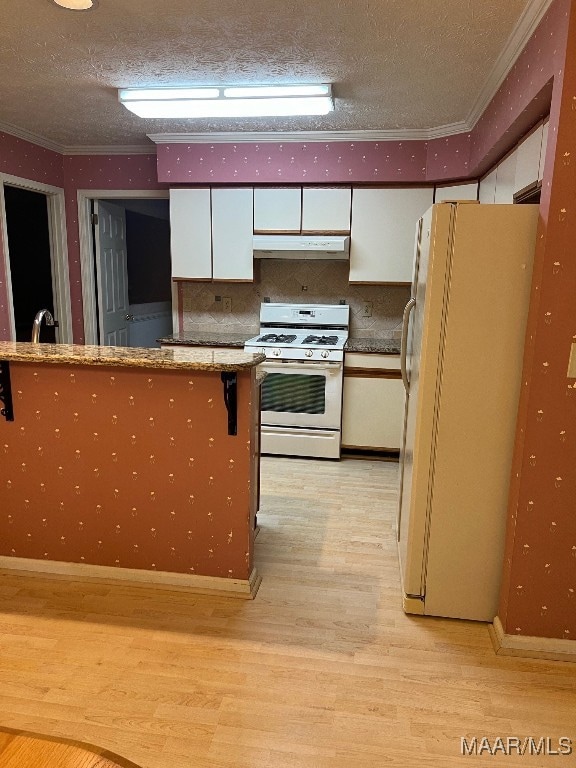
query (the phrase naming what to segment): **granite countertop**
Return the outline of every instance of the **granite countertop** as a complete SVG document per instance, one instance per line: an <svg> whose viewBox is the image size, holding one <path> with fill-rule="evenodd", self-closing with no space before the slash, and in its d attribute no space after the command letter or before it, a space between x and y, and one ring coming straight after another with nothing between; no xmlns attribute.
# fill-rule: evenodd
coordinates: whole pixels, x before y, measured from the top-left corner
<svg viewBox="0 0 576 768"><path fill-rule="evenodd" d="M258 332L250 333L218 333L192 332L188 331L163 337L157 340L162 344L178 346L178 345L194 347L211 346L234 347L242 348L247 340L258 334ZM400 341L391 335L374 339L349 337L345 347L345 351L352 352L395 355L400 354Z"/></svg>
<svg viewBox="0 0 576 768"><path fill-rule="evenodd" d="M170 349L118 347L109 346L69 345L22 342L0 342L0 361L63 364L83 366L98 366L215 371L233 371L255 367L265 359L265 355L246 353L242 349L236 350L208 351L201 348L191 349Z"/></svg>
<svg viewBox="0 0 576 768"><path fill-rule="evenodd" d="M396 355L400 355L400 340L395 338L390 337L374 338L359 338L349 337L344 348L345 352L355 352L373 354Z"/></svg>
<svg viewBox="0 0 576 768"><path fill-rule="evenodd" d="M211 346L234 347L243 348L246 341L258 334L258 331L253 332L235 333L193 332L189 331L170 335L157 339L159 343L167 345L202 346Z"/></svg>

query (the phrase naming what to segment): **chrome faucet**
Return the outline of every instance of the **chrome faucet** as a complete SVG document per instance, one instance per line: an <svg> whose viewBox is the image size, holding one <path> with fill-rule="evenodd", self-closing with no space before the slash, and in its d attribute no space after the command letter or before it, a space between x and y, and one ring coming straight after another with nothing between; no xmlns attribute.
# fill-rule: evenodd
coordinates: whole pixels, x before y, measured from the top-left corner
<svg viewBox="0 0 576 768"><path fill-rule="evenodd" d="M40 332L42 320L44 318L47 326L54 326L55 322L53 317L51 313L48 309L41 309L36 315L34 319L31 339L32 343L39 343Z"/></svg>

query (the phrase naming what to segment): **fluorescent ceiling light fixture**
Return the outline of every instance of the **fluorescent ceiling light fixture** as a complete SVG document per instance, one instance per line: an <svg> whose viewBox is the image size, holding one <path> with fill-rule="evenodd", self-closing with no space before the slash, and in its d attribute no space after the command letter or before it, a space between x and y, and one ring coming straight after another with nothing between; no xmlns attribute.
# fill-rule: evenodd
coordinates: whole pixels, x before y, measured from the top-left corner
<svg viewBox="0 0 576 768"><path fill-rule="evenodd" d="M224 89L224 96L228 98L281 97L304 96L308 97L315 96L331 96L331 85L299 85L277 86L248 86L228 87Z"/></svg>
<svg viewBox="0 0 576 768"><path fill-rule="evenodd" d="M85 10L91 10L95 9L98 5L98 0L52 0L55 4L63 8L67 9L80 11Z"/></svg>
<svg viewBox="0 0 576 768"><path fill-rule="evenodd" d="M128 109L142 118L165 118L184 119L188 118L284 116L305 115L325 115L334 109L331 84L267 86L234 86L183 88L132 88L119 90L119 100Z"/></svg>

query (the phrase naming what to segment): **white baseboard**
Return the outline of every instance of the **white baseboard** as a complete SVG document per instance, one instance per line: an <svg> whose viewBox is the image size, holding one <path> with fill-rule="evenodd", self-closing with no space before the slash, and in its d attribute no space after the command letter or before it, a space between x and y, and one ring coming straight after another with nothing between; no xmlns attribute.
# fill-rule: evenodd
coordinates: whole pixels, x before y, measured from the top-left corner
<svg viewBox="0 0 576 768"><path fill-rule="evenodd" d="M0 572L36 576L42 576L80 581L148 587L204 594L210 594L251 599L255 597L262 579L255 568L246 580L190 574L134 569L97 565L0 556Z"/></svg>
<svg viewBox="0 0 576 768"><path fill-rule="evenodd" d="M511 635L505 633L500 619L497 615L489 629L490 635L496 654L532 658L539 658L572 662L576 662L576 640L568 639L545 638L533 636Z"/></svg>

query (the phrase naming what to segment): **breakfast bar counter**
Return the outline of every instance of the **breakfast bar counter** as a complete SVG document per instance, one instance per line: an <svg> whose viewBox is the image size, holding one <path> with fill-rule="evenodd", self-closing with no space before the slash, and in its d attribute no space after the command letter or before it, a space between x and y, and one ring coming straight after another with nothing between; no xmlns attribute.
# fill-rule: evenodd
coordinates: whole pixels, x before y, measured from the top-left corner
<svg viewBox="0 0 576 768"><path fill-rule="evenodd" d="M0 451L3 455L0 488L0 568L88 579L122 580L253 597L259 582L253 563L253 544L258 482L258 364L264 357L239 350L147 349L0 342Z"/></svg>

